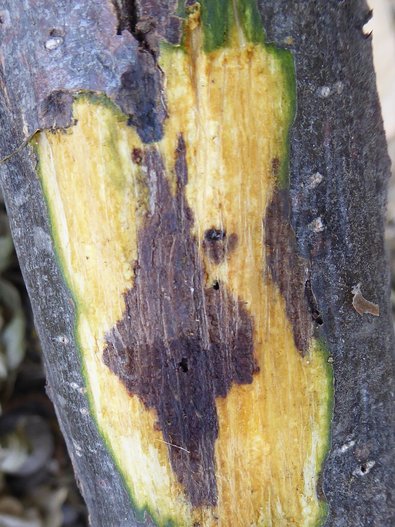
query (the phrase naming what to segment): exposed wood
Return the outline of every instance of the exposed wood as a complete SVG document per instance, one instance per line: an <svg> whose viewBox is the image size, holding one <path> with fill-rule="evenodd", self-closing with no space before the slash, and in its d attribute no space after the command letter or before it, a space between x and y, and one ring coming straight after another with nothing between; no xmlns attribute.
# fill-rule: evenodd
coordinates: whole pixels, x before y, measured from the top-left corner
<svg viewBox="0 0 395 527"><path fill-rule="evenodd" d="M372 71L369 42L363 37L364 4L260 2L262 19L271 44L267 45L255 3L245 0L225 4L204 2L176 12L147 1L134 6L125 2L75 3L68 12L62 2L49 8L44 20L42 3L32 0L31 12L9 3L3 13L3 134L1 158L6 157L36 131L30 148L20 149L2 165L3 183L17 247L46 356L49 384L94 525L311 525L364 525L388 525L393 511L387 498L394 472L388 469L393 435L384 418L391 414L390 393L393 337L389 314L388 289L381 262L384 191L388 165ZM381 316L359 315L353 308L352 287L361 282L365 296L379 305ZM322 472L328 446L332 399L332 363L334 368L335 400L331 451ZM17 71L14 65L19 56L37 66ZM297 82L297 111L294 126L294 86ZM50 24L61 17L68 23Z"/></svg>

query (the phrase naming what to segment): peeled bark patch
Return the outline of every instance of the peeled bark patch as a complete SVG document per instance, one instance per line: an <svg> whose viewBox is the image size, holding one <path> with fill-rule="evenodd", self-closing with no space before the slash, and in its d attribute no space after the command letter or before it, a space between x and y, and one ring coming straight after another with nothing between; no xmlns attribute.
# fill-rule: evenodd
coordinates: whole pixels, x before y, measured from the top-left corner
<svg viewBox="0 0 395 527"><path fill-rule="evenodd" d="M294 111L293 61L289 53L265 44L262 31L249 23L253 2L239 1L226 6L226 39L210 41L208 19L213 4L204 3L187 14L181 46L162 45L160 58L167 115L160 141L146 136L107 99L86 95L77 99L73 107L74 126L64 132L42 133L37 136L40 176L50 213L52 232L59 260L76 306L75 330L82 356L92 412L124 478L136 509L143 517L148 513L159 526L171 524L232 527L281 523L285 517L302 525L318 523L326 511L316 492L318 477L327 447L331 396L331 378L323 349L315 339L305 339L305 354L301 354L295 344L293 321L277 281L267 272L270 235L264 220L279 186L285 187L289 131ZM284 256L284 244L274 236L275 251Z"/></svg>

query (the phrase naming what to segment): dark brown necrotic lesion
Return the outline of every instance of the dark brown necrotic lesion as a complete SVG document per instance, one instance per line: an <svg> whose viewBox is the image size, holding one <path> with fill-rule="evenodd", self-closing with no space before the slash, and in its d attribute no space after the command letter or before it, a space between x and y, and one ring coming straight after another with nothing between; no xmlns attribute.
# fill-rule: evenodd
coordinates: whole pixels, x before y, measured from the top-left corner
<svg viewBox="0 0 395 527"><path fill-rule="evenodd" d="M215 264L219 264L223 262L227 256L231 254L237 246L238 238L236 233L233 233L229 236L227 236L226 230L215 228L213 227L206 230L204 234L204 239L202 245L203 249L210 260Z"/></svg>
<svg viewBox="0 0 395 527"><path fill-rule="evenodd" d="M121 380L130 394L138 395L146 407L156 409L158 424L169 447L169 457L174 470L193 506L214 505L217 500L214 451L218 430L218 419L215 402L215 397L225 397L233 383L250 384L257 369L253 347L253 322L241 301L233 296L222 283L221 287L205 286L204 269L197 242L192 235L193 217L187 204L184 191L187 180L184 142L181 136L176 153L177 190L173 197L167 182L161 157L155 147L146 148L143 162L146 167L151 195L156 195L155 203L139 233L138 244L139 259L135 271L134 287L125 293L126 310L123 317L107 335L103 358L104 362Z"/></svg>
<svg viewBox="0 0 395 527"><path fill-rule="evenodd" d="M287 317L291 324L296 347L303 355L308 352L309 345L313 334L313 327L312 320L322 322L316 306L312 303L313 294L310 287L310 282L307 278L308 274L308 262L298 254L295 235L290 222L288 190L282 190L276 189L267 209L265 221L265 230L267 254L266 259L273 280L277 285L285 301ZM275 159L272 164L277 164Z"/></svg>

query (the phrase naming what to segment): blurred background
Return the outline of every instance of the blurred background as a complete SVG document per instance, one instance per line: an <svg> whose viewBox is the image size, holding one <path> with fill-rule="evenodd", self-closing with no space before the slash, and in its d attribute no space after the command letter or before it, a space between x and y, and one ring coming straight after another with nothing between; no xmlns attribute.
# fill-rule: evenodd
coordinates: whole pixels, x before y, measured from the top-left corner
<svg viewBox="0 0 395 527"><path fill-rule="evenodd" d="M35 332L29 303L13 247L4 205L0 200L0 527L83 527L87 525L86 511L74 480L72 469L51 403L45 393L45 378L42 363L40 346ZM365 35L372 32L375 65L383 115L390 153L393 161L392 176L389 187L386 238L391 265L393 313L395 304L395 80L395 0L370 0L369 4L373 11L373 17L364 28Z"/></svg>
<svg viewBox="0 0 395 527"><path fill-rule="evenodd" d="M377 79L377 83L390 156L392 161L392 174L388 190L387 224L386 229L386 240L391 268L392 290L391 296L393 313L395 317L395 0L368 0L369 5L373 11L373 16L367 25L366 31L372 31L374 61Z"/></svg>

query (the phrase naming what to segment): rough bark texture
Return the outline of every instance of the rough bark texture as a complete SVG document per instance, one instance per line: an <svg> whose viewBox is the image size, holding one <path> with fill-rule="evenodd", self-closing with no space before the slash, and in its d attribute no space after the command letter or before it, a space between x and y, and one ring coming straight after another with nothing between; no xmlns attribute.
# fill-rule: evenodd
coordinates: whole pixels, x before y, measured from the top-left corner
<svg viewBox="0 0 395 527"><path fill-rule="evenodd" d="M319 331L328 344L335 374L335 398L331 448L322 478L322 487L330 507L326 526L388 526L395 522L393 495L394 481L393 454L393 357L394 341L389 302L389 278L385 261L383 234L385 199L389 165L373 71L370 40L362 33L369 7L363 0L306 2L302 0L261 0L259 6L268 39L291 50L296 64L297 86L297 116L291 134L290 179L291 217L299 253L311 263L307 298L314 298L321 323ZM2 158L17 150L36 129L70 124L70 93L82 90L106 92L128 114L145 142L159 138L165 113L160 94L161 72L155 64L156 43L160 35L176 42L179 22L171 4L165 8L160 0L139 0L131 16L123 14L128 2L95 1L59 1L50 5L45 0L4 1L0 14L1 64L0 117ZM32 302L38 331L44 349L49 388L94 526L151 525L149 518L139 523L132 513L128 493L88 413L79 356L73 336L74 306L57 264L50 235L46 207L35 171L36 160L30 148L23 148L1 166L2 183L18 255ZM360 316L352 306L352 287L361 282L364 296L380 306L380 317Z"/></svg>

